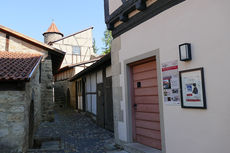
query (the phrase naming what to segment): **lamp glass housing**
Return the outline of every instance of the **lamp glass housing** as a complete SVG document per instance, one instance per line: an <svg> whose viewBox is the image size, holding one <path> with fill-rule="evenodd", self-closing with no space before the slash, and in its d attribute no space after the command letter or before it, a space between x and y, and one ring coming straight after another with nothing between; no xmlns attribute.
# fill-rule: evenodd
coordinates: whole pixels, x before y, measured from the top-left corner
<svg viewBox="0 0 230 153"><path fill-rule="evenodd" d="M187 43L185 43L180 45L179 44L179 49L180 61L188 61L192 59L191 54L191 44Z"/></svg>

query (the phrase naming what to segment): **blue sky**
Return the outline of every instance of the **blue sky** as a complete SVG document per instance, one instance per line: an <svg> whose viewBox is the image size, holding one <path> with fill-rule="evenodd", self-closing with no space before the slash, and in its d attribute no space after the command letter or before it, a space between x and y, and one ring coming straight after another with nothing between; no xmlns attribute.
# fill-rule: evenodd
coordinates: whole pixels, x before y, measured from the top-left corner
<svg viewBox="0 0 230 153"><path fill-rule="evenodd" d="M60 32L62 32L65 36L82 30L92 26L94 26L93 35L96 40L96 47L100 49L104 46L101 40L103 36L103 33L106 28L104 21L104 5L103 0L13 0L5 0L1 2L1 10L2 14L0 20L0 24L4 26L8 27L16 31L24 34L43 42L43 38L42 34L47 30L51 23L53 19L57 26Z"/></svg>

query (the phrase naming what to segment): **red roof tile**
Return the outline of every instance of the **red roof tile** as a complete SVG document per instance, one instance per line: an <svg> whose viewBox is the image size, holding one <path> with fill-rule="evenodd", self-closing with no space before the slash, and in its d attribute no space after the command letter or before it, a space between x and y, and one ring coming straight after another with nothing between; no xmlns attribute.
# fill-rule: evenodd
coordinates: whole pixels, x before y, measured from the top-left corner
<svg viewBox="0 0 230 153"><path fill-rule="evenodd" d="M32 72L34 68L40 60L41 59L41 55L37 54L33 54L17 52L14 52L0 51L0 81L10 81L25 80L23 81L29 80L31 72Z"/></svg>
<svg viewBox="0 0 230 153"><path fill-rule="evenodd" d="M57 27L55 23L53 21L52 23L48 29L47 32L53 32L60 33L60 32Z"/></svg>

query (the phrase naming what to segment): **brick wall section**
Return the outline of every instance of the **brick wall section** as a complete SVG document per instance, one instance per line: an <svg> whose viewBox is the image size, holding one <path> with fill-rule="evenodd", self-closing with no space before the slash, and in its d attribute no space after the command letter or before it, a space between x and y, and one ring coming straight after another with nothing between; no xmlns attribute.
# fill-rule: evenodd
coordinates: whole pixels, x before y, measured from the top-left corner
<svg viewBox="0 0 230 153"><path fill-rule="evenodd" d="M41 67L41 94L42 112L42 117L43 121L53 121L54 119L54 110L53 93L53 85L52 68L52 64L50 59L46 59L46 60L42 62Z"/></svg>

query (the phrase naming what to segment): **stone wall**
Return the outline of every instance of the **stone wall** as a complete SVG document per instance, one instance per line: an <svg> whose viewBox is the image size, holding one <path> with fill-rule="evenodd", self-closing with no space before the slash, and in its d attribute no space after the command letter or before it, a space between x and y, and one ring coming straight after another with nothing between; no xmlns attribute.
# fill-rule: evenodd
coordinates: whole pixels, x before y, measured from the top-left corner
<svg viewBox="0 0 230 153"><path fill-rule="evenodd" d="M42 120L42 109L41 92L41 82L40 84L39 79L40 75L39 70L41 68L37 67L36 72L32 77L30 81L31 82L26 83L25 98L26 105L28 110L26 116L25 115L25 119L27 122L26 132L28 135L29 131L29 126L28 128L29 122L29 116L30 106L33 99L34 105L34 133L40 124ZM26 142L30 141L29 140L29 138L27 134L27 138Z"/></svg>
<svg viewBox="0 0 230 153"><path fill-rule="evenodd" d="M34 115L35 131L41 120L41 108L39 80L39 72L37 67L37 69L29 82L26 83L24 91L0 91L0 106L1 104L0 113L0 152L7 153L11 153L24 152L28 149L29 145L29 112L30 104L33 99L34 103L34 108L35 110Z"/></svg>
<svg viewBox="0 0 230 153"><path fill-rule="evenodd" d="M33 53L40 54L43 56L41 76L42 80L41 86L41 92L42 100L41 98L42 104L42 113L43 121L52 121L53 119L53 105L54 107L53 98L53 90L52 85L53 81L52 76L52 64L50 59L48 59L48 51L45 50L39 47L33 45L20 39L10 36L9 45L9 51L12 52L18 52ZM5 42L6 37L4 33L0 32L0 49L5 50Z"/></svg>
<svg viewBox="0 0 230 153"><path fill-rule="evenodd" d="M0 91L0 106L1 104L0 113L0 123L1 121L0 128L0 150L3 152L11 153L23 151L25 148L26 133L25 130L26 126L25 117L25 113L29 110L26 110L27 107L25 103L25 91Z"/></svg>
<svg viewBox="0 0 230 153"><path fill-rule="evenodd" d="M67 103L66 101L68 84L67 80L63 80L65 81L59 81L55 82L54 87L55 103L55 108L57 109L67 107Z"/></svg>
<svg viewBox="0 0 230 153"><path fill-rule="evenodd" d="M62 35L57 33L44 33L44 43L48 44L50 42L55 41L62 38Z"/></svg>
<svg viewBox="0 0 230 153"><path fill-rule="evenodd" d="M69 88L70 94L70 106L74 108L76 108L76 97L75 82L70 82L67 80L62 80L64 81L59 81L55 82L54 88L55 102L55 108L58 109L65 107L68 107L67 100L67 92Z"/></svg>
<svg viewBox="0 0 230 153"><path fill-rule="evenodd" d="M44 56L47 56L48 54L48 52L46 50L36 46L30 43L26 42L23 40L16 38L12 36L10 36L9 45L9 51L16 52L34 53L40 54Z"/></svg>
<svg viewBox="0 0 230 153"><path fill-rule="evenodd" d="M119 134L120 129L119 128L119 124L124 123L124 113L122 109L121 108L121 102L123 98L122 95L122 91L123 89L120 84L121 65L121 64L119 61L119 52L121 48L121 41L120 36L112 41L111 57L112 67L112 81L113 95L113 99L114 125L114 130L115 142L118 144L122 145L122 142L120 141Z"/></svg>
<svg viewBox="0 0 230 153"><path fill-rule="evenodd" d="M53 84L52 67L52 63L50 59L45 59L41 64L41 95L42 113L42 117L43 121L53 121L54 119L54 108L53 91Z"/></svg>

